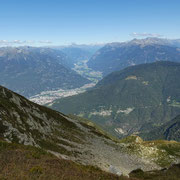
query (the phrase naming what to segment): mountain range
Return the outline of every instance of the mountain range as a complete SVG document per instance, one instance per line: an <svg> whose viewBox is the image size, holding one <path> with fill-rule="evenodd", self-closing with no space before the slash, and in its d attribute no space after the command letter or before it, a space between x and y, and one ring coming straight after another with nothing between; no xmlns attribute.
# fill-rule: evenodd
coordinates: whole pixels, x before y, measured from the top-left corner
<svg viewBox="0 0 180 180"><path fill-rule="evenodd" d="M129 66L146 63L150 63L158 61L169 61L180 62L180 40L173 40L154 38L147 38L145 39L134 39L131 41L129 41L121 43L111 43L107 44L96 52L90 59L87 64L91 68L97 71L98 71L102 72L104 76L114 71L117 71L125 68Z"/></svg>
<svg viewBox="0 0 180 180"><path fill-rule="evenodd" d="M174 40L154 38L136 39L122 43L113 43L105 45L81 45L73 44L69 46L50 47L8 47L0 48L0 85L0 111L0 179L71 179L107 180L111 179L124 180L143 180L148 179L159 180L170 179L179 180L180 174L180 125L180 51L180 40ZM40 93L44 96L50 96L59 89L67 90L81 87L91 82L79 74L101 75L102 71L104 78L88 90L80 94L59 99L42 106L32 102L22 96L30 97ZM45 94L40 92L47 91Z"/></svg>
<svg viewBox="0 0 180 180"><path fill-rule="evenodd" d="M114 72L104 78L92 89L84 93L54 101L50 106L52 108L60 111L64 113L76 114L76 115L87 118L103 127L105 130L118 137L123 137L131 134L148 133L152 130L170 121L178 115L180 114L180 83L179 79L180 75L180 63L160 61L162 62L158 62L132 66L120 71ZM151 139L150 135L145 138L147 139ZM170 140L175 138L169 138Z"/></svg>
<svg viewBox="0 0 180 180"><path fill-rule="evenodd" d="M80 48L74 47L66 47L64 48L59 49L66 54L68 55L69 59L71 59L71 67L74 67L74 64L80 61L87 60L94 54L86 50Z"/></svg>
<svg viewBox="0 0 180 180"><path fill-rule="evenodd" d="M6 47L4 48L0 48L0 84L25 96L29 97L44 91L59 89L74 88L80 87L90 82L90 81L84 78L69 68L70 64L70 60L68 58L64 53L59 50L56 50L48 48L18 47L20 48L12 47Z"/></svg>
<svg viewBox="0 0 180 180"><path fill-rule="evenodd" d="M85 45L71 44L72 45L62 46L57 46L49 47L53 49L59 50L65 54L66 54L69 59L69 64L72 69L76 63L86 60L89 60L94 53L98 50L104 46L104 44Z"/></svg>

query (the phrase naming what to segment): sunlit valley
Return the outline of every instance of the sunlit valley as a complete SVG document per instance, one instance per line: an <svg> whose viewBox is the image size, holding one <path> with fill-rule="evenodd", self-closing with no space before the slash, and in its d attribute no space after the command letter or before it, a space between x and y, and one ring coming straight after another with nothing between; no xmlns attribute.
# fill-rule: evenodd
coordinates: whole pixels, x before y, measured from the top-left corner
<svg viewBox="0 0 180 180"><path fill-rule="evenodd" d="M94 0L85 2L80 0L74 1L35 1L27 2L19 0L16 3L8 0L1 3L3 8L0 12L0 17L2 22L0 46L0 179L5 180L77 180L180 180L180 58L179 9L180 3L175 0L173 4L167 1L155 0L143 2L138 0L125 2L116 0L102 2Z"/></svg>

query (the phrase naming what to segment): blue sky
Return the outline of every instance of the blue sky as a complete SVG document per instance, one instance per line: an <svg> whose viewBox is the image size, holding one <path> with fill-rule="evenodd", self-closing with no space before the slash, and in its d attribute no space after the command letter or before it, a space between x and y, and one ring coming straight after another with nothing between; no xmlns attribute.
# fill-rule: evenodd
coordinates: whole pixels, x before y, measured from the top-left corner
<svg viewBox="0 0 180 180"><path fill-rule="evenodd" d="M117 41L124 41L132 39L136 37L140 38L148 36L171 38L180 38L180 0L0 0L0 43L28 44L45 45L49 44L54 45L60 45L72 43L86 44L93 43L103 43Z"/></svg>

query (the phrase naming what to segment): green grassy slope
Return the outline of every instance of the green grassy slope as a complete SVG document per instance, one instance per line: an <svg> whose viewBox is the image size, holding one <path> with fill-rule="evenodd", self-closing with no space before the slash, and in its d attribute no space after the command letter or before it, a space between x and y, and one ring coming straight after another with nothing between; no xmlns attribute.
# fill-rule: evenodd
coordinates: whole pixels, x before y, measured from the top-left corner
<svg viewBox="0 0 180 180"><path fill-rule="evenodd" d="M106 130L116 136L121 137L137 132L147 132L165 123L172 119L180 113L180 104L179 106L180 98L180 83L179 79L180 75L180 64L172 62L155 62L157 63L146 64L130 67L123 70L112 73L99 82L93 89L84 93L74 96L54 101L53 105L51 107L62 112L75 114L89 119L102 126Z"/></svg>
<svg viewBox="0 0 180 180"><path fill-rule="evenodd" d="M177 116L177 117L170 121L157 128L153 130L148 133L144 133L144 135L142 132L141 136L145 139L153 140L154 139L162 139L171 140L180 141L180 115Z"/></svg>

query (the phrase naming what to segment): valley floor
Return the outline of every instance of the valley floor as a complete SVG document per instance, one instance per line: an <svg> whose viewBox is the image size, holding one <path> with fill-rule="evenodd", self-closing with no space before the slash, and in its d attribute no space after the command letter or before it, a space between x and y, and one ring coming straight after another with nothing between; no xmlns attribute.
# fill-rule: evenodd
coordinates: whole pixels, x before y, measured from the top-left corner
<svg viewBox="0 0 180 180"><path fill-rule="evenodd" d="M98 81L102 79L102 74L101 72L93 71L92 69L88 68L87 64L87 60L83 60L85 61L81 61L75 64L75 67L72 69L82 76L92 81L92 83L86 84L83 86L79 88L71 89L59 89L52 91L44 91L39 94L36 95L29 98L29 100L30 100L38 104L42 105L49 104L47 103L51 104L54 100L62 98L79 94L84 92L88 89L94 87Z"/></svg>
<svg viewBox="0 0 180 180"><path fill-rule="evenodd" d="M43 105L50 103L51 104L54 100L59 99L66 97L75 95L85 92L86 90L95 86L95 83L89 83L91 84L86 84L83 86L79 88L71 89L60 89L52 91L44 91L39 94L36 95L29 98L29 100L33 102L38 104Z"/></svg>

